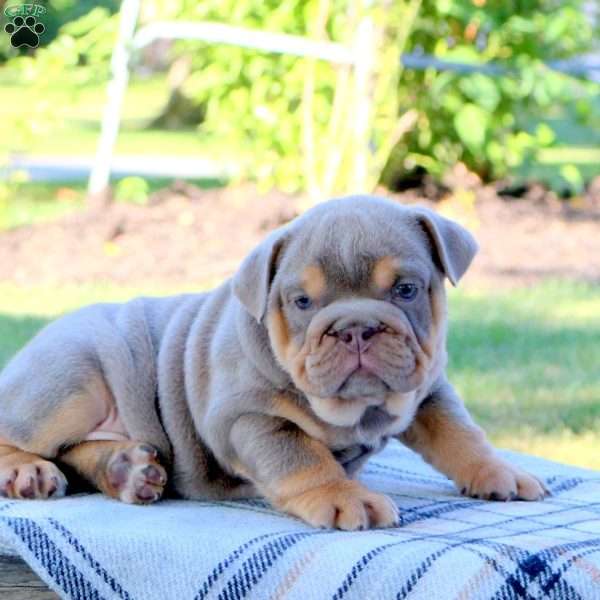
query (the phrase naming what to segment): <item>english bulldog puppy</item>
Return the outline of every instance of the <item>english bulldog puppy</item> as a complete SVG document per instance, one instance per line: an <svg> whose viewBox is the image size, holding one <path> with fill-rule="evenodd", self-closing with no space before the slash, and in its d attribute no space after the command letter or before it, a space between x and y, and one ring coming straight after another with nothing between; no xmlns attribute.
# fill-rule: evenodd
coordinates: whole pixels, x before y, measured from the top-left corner
<svg viewBox="0 0 600 600"><path fill-rule="evenodd" d="M387 496L369 490L355 478L361 466L393 436L421 454L429 463L453 480L464 495L495 500L540 500L547 491L537 478L502 460L472 420L447 378L445 277L456 285L470 264L477 247L471 235L459 225L423 208L406 207L377 197L357 196L326 201L268 236L243 262L236 274L212 292L165 298L139 298L123 304L99 304L83 308L48 325L12 359L0 376L0 494L10 498L55 498L64 495L68 483L59 466L68 465L103 493L129 503L146 504L160 499L164 490L184 498L210 500L263 496L274 506L315 526L351 530L395 525L399 510Z"/></svg>

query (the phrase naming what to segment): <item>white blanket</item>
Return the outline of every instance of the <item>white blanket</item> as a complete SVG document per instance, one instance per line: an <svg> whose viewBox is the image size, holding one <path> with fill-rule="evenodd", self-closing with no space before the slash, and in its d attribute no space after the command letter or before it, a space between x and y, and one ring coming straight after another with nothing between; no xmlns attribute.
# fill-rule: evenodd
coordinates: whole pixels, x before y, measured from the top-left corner
<svg viewBox="0 0 600 600"><path fill-rule="evenodd" d="M452 483L424 463L418 456L395 442L368 463L362 479L373 489L388 493L401 508L402 522L398 528L351 533L315 529L272 509L263 501L219 502L164 501L148 507L131 506L96 495L73 496L54 501L0 501L0 546L9 546L25 560L47 584L65 598L88 600L99 599L176 600L216 598L224 600L241 598L307 600L333 599L378 600L390 598L434 599L600 599L600 473L561 465L519 454L505 453L507 457L543 478L553 495L543 502L488 502L460 497Z"/></svg>

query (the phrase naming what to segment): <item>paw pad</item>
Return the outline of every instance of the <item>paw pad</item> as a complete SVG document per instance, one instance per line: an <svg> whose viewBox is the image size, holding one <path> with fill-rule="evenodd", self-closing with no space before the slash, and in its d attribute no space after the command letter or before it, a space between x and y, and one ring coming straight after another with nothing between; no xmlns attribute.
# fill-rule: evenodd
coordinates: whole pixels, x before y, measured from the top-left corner
<svg viewBox="0 0 600 600"><path fill-rule="evenodd" d="M158 454L155 448L147 444L137 444L130 447L117 451L110 460L107 467L107 480L116 497L125 502L136 504L149 504L159 499L162 495L167 478L164 468L157 462Z"/></svg>

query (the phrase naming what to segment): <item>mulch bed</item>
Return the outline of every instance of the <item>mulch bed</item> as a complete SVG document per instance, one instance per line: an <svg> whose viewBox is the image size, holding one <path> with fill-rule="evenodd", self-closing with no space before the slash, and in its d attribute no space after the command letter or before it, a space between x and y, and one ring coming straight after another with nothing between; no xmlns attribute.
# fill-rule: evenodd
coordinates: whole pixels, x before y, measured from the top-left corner
<svg viewBox="0 0 600 600"><path fill-rule="evenodd" d="M275 192L261 194L251 185L205 191L182 183L174 183L171 187L156 193L146 206L113 203L88 208L53 222L23 227L0 234L0 280L23 285L38 285L110 281L130 285L203 285L215 283L232 273L246 253L271 229L284 223L299 213L303 204L302 199ZM539 188L530 188L520 197L500 195L497 187L483 186L475 182L462 193L471 200L466 203L446 201L442 193L425 189L408 191L391 196L401 203L422 202L460 219L472 228L482 248L465 282L469 286L509 286L534 283L548 277L600 282L600 181L586 196L575 201L563 201Z"/></svg>

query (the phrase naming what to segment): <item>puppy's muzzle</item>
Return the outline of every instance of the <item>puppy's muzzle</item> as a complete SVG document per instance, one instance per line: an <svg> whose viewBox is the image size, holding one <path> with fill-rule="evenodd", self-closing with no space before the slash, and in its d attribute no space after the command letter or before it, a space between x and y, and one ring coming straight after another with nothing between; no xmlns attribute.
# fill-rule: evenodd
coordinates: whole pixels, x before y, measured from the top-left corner
<svg viewBox="0 0 600 600"><path fill-rule="evenodd" d="M410 391L421 382L426 357L420 347L408 320L402 311L386 302L370 299L353 299L335 302L321 311L313 318L307 334L306 374L314 395L321 397L366 398L382 400L389 392Z"/></svg>

